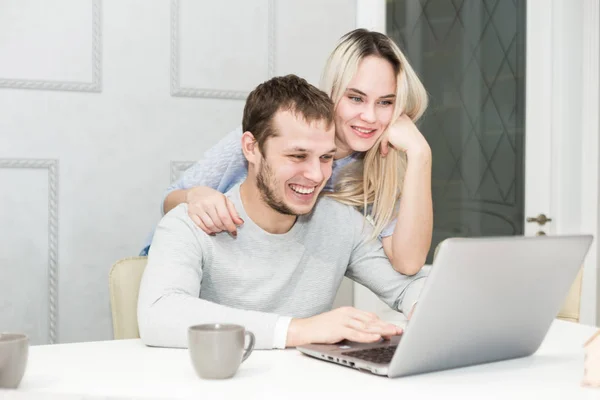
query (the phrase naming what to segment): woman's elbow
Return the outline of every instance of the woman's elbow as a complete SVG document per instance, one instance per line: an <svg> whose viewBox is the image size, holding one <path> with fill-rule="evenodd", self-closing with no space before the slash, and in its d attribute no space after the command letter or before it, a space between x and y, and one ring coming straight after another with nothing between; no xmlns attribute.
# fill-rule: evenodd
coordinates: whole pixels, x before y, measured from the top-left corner
<svg viewBox="0 0 600 400"><path fill-rule="evenodd" d="M425 260L408 260L405 259L401 260L394 260L392 263L393 268L398 272L405 275L410 276L417 274L422 268L424 264Z"/></svg>

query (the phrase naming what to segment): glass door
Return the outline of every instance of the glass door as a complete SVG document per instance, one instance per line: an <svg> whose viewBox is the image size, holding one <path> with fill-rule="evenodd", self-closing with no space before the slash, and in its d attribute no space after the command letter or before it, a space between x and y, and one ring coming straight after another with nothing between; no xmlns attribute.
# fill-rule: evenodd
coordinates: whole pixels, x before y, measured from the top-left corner
<svg viewBox="0 0 600 400"><path fill-rule="evenodd" d="M430 106L420 122L420 128L432 148L433 160L432 185L434 208L434 236L427 263L431 263L435 247L447 237L468 236L520 235L525 234L525 126L526 0L387 0L386 5L386 30L405 53L430 94Z"/></svg>

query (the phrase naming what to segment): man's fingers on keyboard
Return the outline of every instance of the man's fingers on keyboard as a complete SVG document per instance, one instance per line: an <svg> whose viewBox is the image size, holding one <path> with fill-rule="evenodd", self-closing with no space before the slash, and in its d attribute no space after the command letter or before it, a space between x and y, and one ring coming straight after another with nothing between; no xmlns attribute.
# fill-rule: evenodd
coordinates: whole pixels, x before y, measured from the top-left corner
<svg viewBox="0 0 600 400"><path fill-rule="evenodd" d="M373 322L380 321L379 317L375 314L373 313L355 309L355 312L353 313L352 318L359 320L363 322L369 322L369 323Z"/></svg>
<svg viewBox="0 0 600 400"><path fill-rule="evenodd" d="M344 336L345 336L347 340L366 343L375 342L381 339L381 335L374 333L367 333L352 329L348 329L348 330Z"/></svg>
<svg viewBox="0 0 600 400"><path fill-rule="evenodd" d="M388 334L393 335L397 334L398 330L401 329L397 326L383 321L377 321L366 325L369 332L377 332L383 334Z"/></svg>
<svg viewBox="0 0 600 400"><path fill-rule="evenodd" d="M368 324L360 320L359 320L352 318L348 320L347 325L350 328L357 331L361 331L369 333L371 332L375 332Z"/></svg>

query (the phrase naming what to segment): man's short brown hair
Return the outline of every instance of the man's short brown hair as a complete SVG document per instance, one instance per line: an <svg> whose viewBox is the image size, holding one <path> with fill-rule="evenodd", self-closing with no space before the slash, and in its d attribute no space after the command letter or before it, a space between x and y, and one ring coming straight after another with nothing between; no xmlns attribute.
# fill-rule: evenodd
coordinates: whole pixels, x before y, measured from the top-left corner
<svg viewBox="0 0 600 400"><path fill-rule="evenodd" d="M280 77L275 77L261 84L250 93L246 101L243 116L242 127L244 132L248 131L252 133L258 144L260 150L264 155L264 147L267 139L272 136L276 136L277 132L272 125L273 118L278 111L290 111L302 117L306 122L325 121L329 129L334 120L334 104L327 94L296 75L291 74Z"/></svg>

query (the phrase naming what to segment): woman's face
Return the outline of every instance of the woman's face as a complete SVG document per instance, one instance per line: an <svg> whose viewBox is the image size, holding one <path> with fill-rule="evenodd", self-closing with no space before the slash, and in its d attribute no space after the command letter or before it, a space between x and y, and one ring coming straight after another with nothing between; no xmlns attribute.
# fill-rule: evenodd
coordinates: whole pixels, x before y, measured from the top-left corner
<svg viewBox="0 0 600 400"><path fill-rule="evenodd" d="M336 132L336 144L338 148L335 158L340 158L348 155L354 151L364 152L370 149L388 126L391 120L396 99L396 77L392 65L385 59L375 56L368 56L360 62L357 71L337 105L335 118Z"/></svg>

